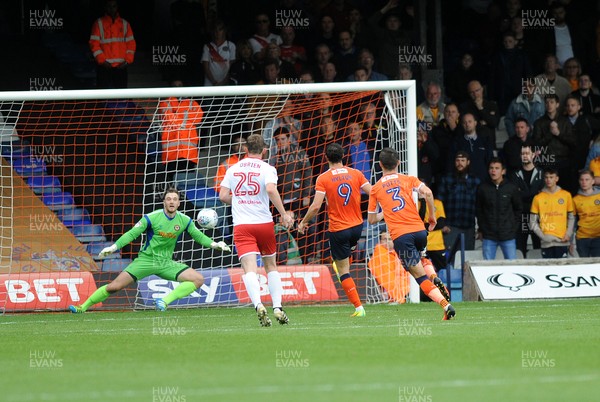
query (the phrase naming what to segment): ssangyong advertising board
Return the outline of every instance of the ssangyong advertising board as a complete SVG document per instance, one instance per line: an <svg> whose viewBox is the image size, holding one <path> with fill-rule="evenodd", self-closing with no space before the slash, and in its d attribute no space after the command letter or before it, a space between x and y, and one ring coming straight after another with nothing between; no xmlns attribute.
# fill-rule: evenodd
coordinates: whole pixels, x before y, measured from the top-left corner
<svg viewBox="0 0 600 402"><path fill-rule="evenodd" d="M327 267L323 265L300 265L298 266L282 266L277 268L281 276L283 291L283 303L303 301L334 301L340 299ZM205 304L245 304L250 302L242 280L243 270L239 268L231 268L227 269L198 270L204 277L205 283L188 297L172 302L169 307L182 306L191 306ZM141 300L137 301L147 306L153 306L155 298L161 298L167 295L179 283L162 279L156 276L151 276L140 281L138 285L138 289ZM261 267L258 272L262 300L266 303L271 302L268 290L266 272Z"/></svg>
<svg viewBox="0 0 600 402"><path fill-rule="evenodd" d="M482 298L488 300L562 298L593 297L600 297L600 264L546 265L478 265L473 261L470 268Z"/></svg>

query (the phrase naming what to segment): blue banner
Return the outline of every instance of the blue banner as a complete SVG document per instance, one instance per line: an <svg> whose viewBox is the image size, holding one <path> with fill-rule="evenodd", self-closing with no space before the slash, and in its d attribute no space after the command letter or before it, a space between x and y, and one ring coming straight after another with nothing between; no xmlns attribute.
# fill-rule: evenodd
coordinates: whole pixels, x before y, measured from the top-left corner
<svg viewBox="0 0 600 402"><path fill-rule="evenodd" d="M238 304L238 298L232 284L228 269L213 269L211 270L196 270L204 276L204 283L200 288L193 292L187 297L175 301L168 306L189 306L205 304ZM154 275L153 275L138 281L138 289L142 304L153 307L155 298L163 298L180 284L178 282L166 280Z"/></svg>

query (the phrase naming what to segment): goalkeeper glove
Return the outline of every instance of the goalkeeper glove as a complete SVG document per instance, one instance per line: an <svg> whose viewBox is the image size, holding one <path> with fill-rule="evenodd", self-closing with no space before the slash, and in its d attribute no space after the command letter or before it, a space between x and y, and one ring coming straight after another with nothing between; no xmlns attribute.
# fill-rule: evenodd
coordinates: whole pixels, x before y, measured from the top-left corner
<svg viewBox="0 0 600 402"><path fill-rule="evenodd" d="M219 250L225 252L231 252L231 250L229 246L223 241L215 242L213 241L210 246L212 249Z"/></svg>
<svg viewBox="0 0 600 402"><path fill-rule="evenodd" d="M117 251L117 246L118 245L114 244L110 246L105 248L100 252L98 256L99 258L103 258Z"/></svg>

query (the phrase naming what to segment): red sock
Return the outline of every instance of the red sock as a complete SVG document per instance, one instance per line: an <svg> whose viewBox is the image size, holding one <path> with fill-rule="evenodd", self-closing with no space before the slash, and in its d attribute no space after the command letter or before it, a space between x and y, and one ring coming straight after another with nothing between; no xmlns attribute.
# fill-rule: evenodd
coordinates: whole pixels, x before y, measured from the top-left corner
<svg viewBox="0 0 600 402"><path fill-rule="evenodd" d="M344 279L343 279L341 283L344 290L349 300L354 306L356 308L360 307L362 304L359 297L355 284L352 278L348 276Z"/></svg>

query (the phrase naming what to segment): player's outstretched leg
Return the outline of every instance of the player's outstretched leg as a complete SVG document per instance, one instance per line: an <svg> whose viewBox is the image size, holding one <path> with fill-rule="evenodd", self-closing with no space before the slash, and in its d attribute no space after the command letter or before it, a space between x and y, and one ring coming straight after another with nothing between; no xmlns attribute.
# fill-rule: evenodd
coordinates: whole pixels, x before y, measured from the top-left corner
<svg viewBox="0 0 600 402"><path fill-rule="evenodd" d="M187 296L197 289L196 284L190 281L185 281L175 288L168 294L164 298L155 300L155 307L157 311L165 311L168 305L174 301L182 298Z"/></svg>
<svg viewBox="0 0 600 402"><path fill-rule="evenodd" d="M436 276L433 280L433 284L437 287L442 295L445 299L446 301L450 302L450 295L446 287L443 282L440 278Z"/></svg>
<svg viewBox="0 0 600 402"><path fill-rule="evenodd" d="M73 313L83 313L87 311L90 307L98 303L100 303L107 299L111 295L106 289L108 285L104 285L99 288L91 295L89 297L83 304L79 305L70 305L69 310Z"/></svg>
<svg viewBox="0 0 600 402"><path fill-rule="evenodd" d="M421 262L427 276L440 291L444 298L450 303L450 295L447 289L442 280L438 277L436 272L432 263L428 258L422 257Z"/></svg>
<svg viewBox="0 0 600 402"><path fill-rule="evenodd" d="M424 275L418 278L415 278L417 282L420 286L424 293L433 301L437 303L444 309L444 313L443 320L448 320L453 318L456 314L455 310L451 304L447 301L440 291L433 282Z"/></svg>
<svg viewBox="0 0 600 402"><path fill-rule="evenodd" d="M278 322L282 325L288 324L289 323L289 319L287 315L283 309L279 308L273 308L273 313Z"/></svg>
<svg viewBox="0 0 600 402"><path fill-rule="evenodd" d="M449 302L444 308L444 313L443 320L449 320L453 318L456 314L455 310L451 304Z"/></svg>
<svg viewBox="0 0 600 402"><path fill-rule="evenodd" d="M278 322L283 325L289 323L289 319L286 314L282 307L282 288L281 277L279 272L275 270L270 270L267 275L268 279L268 284L269 292L271 296L273 308L273 313Z"/></svg>
<svg viewBox="0 0 600 402"><path fill-rule="evenodd" d="M341 274L340 278L342 286L349 300L355 307L355 312L350 316L355 317L362 317L367 316L364 307L363 307L358 294L355 283L351 277L349 273Z"/></svg>
<svg viewBox="0 0 600 402"><path fill-rule="evenodd" d="M256 308L258 319L262 327L269 327L273 324L272 323L269 317L268 318L267 310L261 302Z"/></svg>

